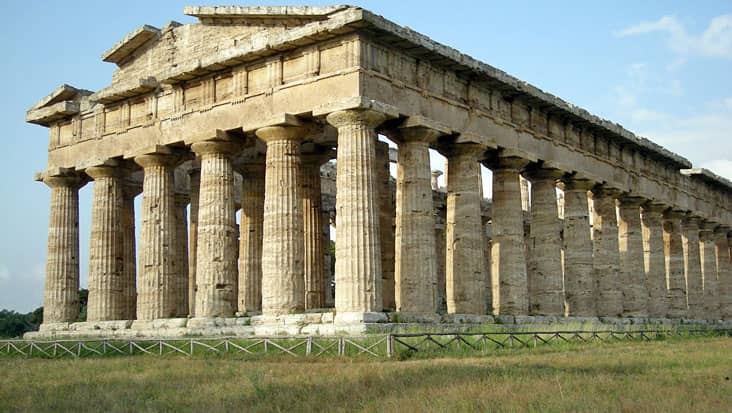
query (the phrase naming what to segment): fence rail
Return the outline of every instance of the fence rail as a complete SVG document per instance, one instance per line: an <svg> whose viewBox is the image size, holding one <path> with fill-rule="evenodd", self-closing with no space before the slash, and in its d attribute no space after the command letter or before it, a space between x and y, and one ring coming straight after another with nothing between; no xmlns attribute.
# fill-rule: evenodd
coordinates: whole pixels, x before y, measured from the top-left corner
<svg viewBox="0 0 732 413"><path fill-rule="evenodd" d="M297 357L348 356L362 356L378 358L388 358L403 354L451 352L473 352L484 353L501 349L530 348L557 343L581 343L632 340L650 341L666 337L732 336L732 329L670 329L662 330L611 331L474 332L438 333L412 333L377 335L354 337L229 337L207 338L177 338L89 339L44 341L36 340L0 340L0 357L53 358L73 358L124 355L151 355L155 356L176 355L189 356L211 354L215 355L240 354L248 356L281 355Z"/></svg>

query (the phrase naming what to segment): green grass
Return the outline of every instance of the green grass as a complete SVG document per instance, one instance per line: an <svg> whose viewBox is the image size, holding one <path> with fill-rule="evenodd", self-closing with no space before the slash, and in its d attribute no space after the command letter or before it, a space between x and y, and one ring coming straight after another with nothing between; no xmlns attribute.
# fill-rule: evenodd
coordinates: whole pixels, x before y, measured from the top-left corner
<svg viewBox="0 0 732 413"><path fill-rule="evenodd" d="M667 412L732 411L732 339L707 337L635 342L540 347L536 349L504 350L481 356L464 354L432 359L411 358L405 361L371 361L358 358L296 359L284 356L250 360L230 355L223 357L123 357L53 360L12 358L0 360L0 411L121 411L204 411L208 413L222 411L435 411L650 411Z"/></svg>

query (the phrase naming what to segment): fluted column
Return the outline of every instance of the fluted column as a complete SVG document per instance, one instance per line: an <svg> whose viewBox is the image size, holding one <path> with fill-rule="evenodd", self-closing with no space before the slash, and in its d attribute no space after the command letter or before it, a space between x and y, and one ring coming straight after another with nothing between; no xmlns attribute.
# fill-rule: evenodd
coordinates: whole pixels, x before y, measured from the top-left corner
<svg viewBox="0 0 732 413"><path fill-rule="evenodd" d="M180 268L178 261L176 222L174 192L174 163L177 159L169 155L159 154L150 154L136 157L135 162L143 167L144 171L140 249L140 264L138 286L137 317L141 320L148 320L173 317L177 316L178 282Z"/></svg>
<svg viewBox="0 0 732 413"><path fill-rule="evenodd" d="M88 167L85 171L94 181L91 228L89 280L89 294L87 312L87 321L117 320L126 318L127 301L124 295L125 288L124 257L124 229L122 223L123 192L120 168L111 166Z"/></svg>
<svg viewBox="0 0 732 413"><path fill-rule="evenodd" d="M597 316L606 317L616 317L623 314L623 297L620 270L618 242L618 233L615 198L619 193L613 189L602 187L596 187L592 189L594 210L593 223L593 251L594 277L596 282Z"/></svg>
<svg viewBox="0 0 732 413"><path fill-rule="evenodd" d="M199 195L200 191L200 165L196 165L189 171L190 183L190 205L188 241L188 293L189 315L195 315L196 289L196 260L197 248L198 226Z"/></svg>
<svg viewBox="0 0 732 413"><path fill-rule="evenodd" d="M257 136L267 143L263 229L262 274L262 313L269 315L288 314L302 311L305 307L304 271L304 241L302 188L300 144L306 133L306 129L298 127L266 127L256 131Z"/></svg>
<svg viewBox="0 0 732 413"><path fill-rule="evenodd" d="M305 309L325 308L324 274L323 259L324 254L323 237L323 222L320 166L329 159L321 153L313 153L311 154L303 154L301 173L302 200L304 245L304 275Z"/></svg>
<svg viewBox="0 0 732 413"><path fill-rule="evenodd" d="M646 285L644 263L643 241L640 214L640 206L646 201L638 197L622 196L618 200L618 234L621 280L623 296L623 315L627 317L645 317L649 314L647 308L648 302L648 292Z"/></svg>
<svg viewBox="0 0 732 413"><path fill-rule="evenodd" d="M176 273L176 316L181 317L185 317L189 315L190 304L189 303L189 270L188 266L189 262L188 239L188 215L187 211L190 200L190 196L185 193L176 193L174 197L175 212L176 232L175 246L177 263L179 268Z"/></svg>
<svg viewBox="0 0 732 413"><path fill-rule="evenodd" d="M241 206L239 259L238 264L239 272L238 311L242 313L254 313L262 310L262 257L263 227L265 188L265 163L261 160L257 160L243 166L242 174L243 184Z"/></svg>
<svg viewBox="0 0 732 413"><path fill-rule="evenodd" d="M227 141L206 141L193 144L192 149L200 158L201 163L196 252L196 282L195 317L231 317L236 310L237 250L236 240L237 232L234 202L233 173L232 164L229 157L236 149L235 144Z"/></svg>
<svg viewBox="0 0 732 413"><path fill-rule="evenodd" d="M644 267L646 286L648 291L649 299L647 307L648 312L648 316L658 318L666 317L668 313L668 295L665 264L663 228L662 224L663 212L666 208L665 205L649 203L645 203L642 207L641 219L643 240L644 258Z"/></svg>
<svg viewBox="0 0 732 413"><path fill-rule="evenodd" d="M703 297L703 285L701 264L699 238L699 225L702 219L692 216L687 216L682 221L682 236L684 252L685 271L687 294L688 317L692 319L704 319L705 315Z"/></svg>
<svg viewBox="0 0 732 413"><path fill-rule="evenodd" d="M683 245L681 231L681 218L685 215L681 212L671 210L664 213L663 227L664 231L664 247L666 262L666 276L668 288L668 316L671 318L681 318L686 317L688 313L688 309L686 297L686 283L684 269L684 258Z"/></svg>
<svg viewBox="0 0 732 413"><path fill-rule="evenodd" d="M66 176L45 176L42 181L51 188L51 197L48 236L43 319L44 324L76 321L79 314L79 213L78 190L85 182L76 174Z"/></svg>
<svg viewBox="0 0 732 413"><path fill-rule="evenodd" d="M716 255L714 237L714 230L717 224L710 222L704 222L701 226L699 234L700 242L700 254L703 285L703 294L704 318L708 320L717 320L721 318L720 308L718 278L716 260Z"/></svg>
<svg viewBox="0 0 732 413"><path fill-rule="evenodd" d="M137 318L137 259L135 217L135 197L142 192L142 185L138 182L134 182L129 180L123 184L123 204L121 212L121 220L123 229L124 271L123 281L124 285L123 295L126 303L124 319L133 320Z"/></svg>
<svg viewBox="0 0 732 413"><path fill-rule="evenodd" d="M397 311L409 313L437 313L437 278L435 254L434 210L432 196L429 151L429 143L441 135L439 131L424 127L401 128L392 135L399 144L397 171L395 249L395 298Z"/></svg>
<svg viewBox="0 0 732 413"><path fill-rule="evenodd" d="M484 148L478 145L466 144L454 144L446 153L448 161L447 178L446 251L446 291L447 311L451 314L486 314L487 310L486 290L487 272L484 248L486 249L481 212L481 172L479 160L483 156Z"/></svg>
<svg viewBox="0 0 732 413"><path fill-rule="evenodd" d="M717 263L717 268L719 292L720 310L720 314L723 319L728 320L732 319L732 269L730 263L730 246L728 236L730 229L729 227L718 227L714 234Z"/></svg>
<svg viewBox="0 0 732 413"><path fill-rule="evenodd" d="M531 183L530 227L528 249L528 274L529 308L530 314L541 315L564 315L564 300L561 255L562 244L561 233L561 225L559 221L556 188L556 182L565 172L556 169L535 167L527 170L526 174Z"/></svg>
<svg viewBox="0 0 732 413"><path fill-rule="evenodd" d="M381 287L381 255L379 215L379 203L375 154L376 133L374 128L384 121L385 116L378 112L366 110L346 110L332 113L327 116L327 121L338 129L337 170L337 184L336 206L338 225L336 248L336 291L335 304L339 319L349 319L343 313L377 312L383 309L383 303Z"/></svg>
<svg viewBox="0 0 732 413"><path fill-rule="evenodd" d="M595 288L593 258L593 247L589 217L588 190L595 185L592 181L568 177L563 180L564 188L564 255L565 293L568 316L593 317L597 315L595 295Z"/></svg>
<svg viewBox="0 0 732 413"><path fill-rule="evenodd" d="M502 157L497 159L488 166L493 172L492 236L491 265L492 263L493 303L494 313L502 315L528 315L528 290L527 271L525 255L525 245L520 174L521 169L527 165L528 161L518 157Z"/></svg>
<svg viewBox="0 0 732 413"><path fill-rule="evenodd" d="M382 286L383 307L392 310L396 308L395 295L395 237L394 230L395 210L394 197L391 189L390 176L389 145L385 142L376 142L375 152L376 156L376 166L377 184L379 196L379 221L381 248Z"/></svg>

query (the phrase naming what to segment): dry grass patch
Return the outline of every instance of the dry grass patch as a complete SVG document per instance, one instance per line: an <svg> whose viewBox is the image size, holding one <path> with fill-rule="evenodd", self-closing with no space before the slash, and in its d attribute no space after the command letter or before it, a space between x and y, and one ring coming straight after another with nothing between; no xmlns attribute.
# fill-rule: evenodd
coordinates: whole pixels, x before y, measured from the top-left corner
<svg viewBox="0 0 732 413"><path fill-rule="evenodd" d="M207 412L230 411L509 411L732 411L732 340L728 338L693 339L577 346L567 348L502 351L487 356L396 361L373 361L345 359L291 359L281 358L251 361L232 357L124 357L70 360L8 359L0 361L0 411L203 411Z"/></svg>

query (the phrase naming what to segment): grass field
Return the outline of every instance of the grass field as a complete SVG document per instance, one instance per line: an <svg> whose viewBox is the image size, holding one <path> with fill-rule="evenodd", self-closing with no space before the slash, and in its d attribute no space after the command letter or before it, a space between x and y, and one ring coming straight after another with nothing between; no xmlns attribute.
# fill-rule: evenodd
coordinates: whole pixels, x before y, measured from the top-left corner
<svg viewBox="0 0 732 413"><path fill-rule="evenodd" d="M52 360L15 358L0 360L0 411L96 411L100 412L193 411L205 412L232 411L397 411L402 413L424 411L648 411L669 412L732 411L732 338L696 338L645 342L627 342L501 351L483 357L463 356L397 361L374 361L355 359L308 359L276 358L252 361L234 357L171 357L157 358L146 356L67 360Z"/></svg>

